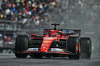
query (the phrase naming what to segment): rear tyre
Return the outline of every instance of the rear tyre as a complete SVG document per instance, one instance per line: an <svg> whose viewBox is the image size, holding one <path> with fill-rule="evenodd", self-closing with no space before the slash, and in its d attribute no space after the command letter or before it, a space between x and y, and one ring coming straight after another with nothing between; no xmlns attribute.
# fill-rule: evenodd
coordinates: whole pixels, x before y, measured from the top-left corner
<svg viewBox="0 0 100 66"><path fill-rule="evenodd" d="M79 38L77 37L69 37L67 47L68 51L72 52L73 53L77 55L68 55L69 59L79 59L80 58L79 47L80 47L79 44ZM79 52L76 52L76 47L78 43L78 48L77 51Z"/></svg>
<svg viewBox="0 0 100 66"><path fill-rule="evenodd" d="M91 39L86 37L87 38L82 38L80 39L81 49L81 58L86 59L90 59L91 55Z"/></svg>
<svg viewBox="0 0 100 66"><path fill-rule="evenodd" d="M28 49L28 40L29 42L28 37L27 35L19 35L16 37L15 50L14 48L15 56L18 58L22 58L20 57L24 58L27 57L27 54L20 53Z"/></svg>

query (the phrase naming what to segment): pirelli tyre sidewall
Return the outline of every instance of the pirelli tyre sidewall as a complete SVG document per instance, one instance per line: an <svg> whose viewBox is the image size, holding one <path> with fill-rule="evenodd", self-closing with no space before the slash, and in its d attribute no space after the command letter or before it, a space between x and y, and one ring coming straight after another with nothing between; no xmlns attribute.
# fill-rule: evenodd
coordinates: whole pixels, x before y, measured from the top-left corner
<svg viewBox="0 0 100 66"><path fill-rule="evenodd" d="M91 39L88 37L84 38L82 38L80 39L81 49L81 58L86 59L90 59L91 55Z"/></svg>
<svg viewBox="0 0 100 66"><path fill-rule="evenodd" d="M15 48L15 52L18 52L16 53L24 51L28 49L28 44L29 40L27 35L18 35L16 38Z"/></svg>

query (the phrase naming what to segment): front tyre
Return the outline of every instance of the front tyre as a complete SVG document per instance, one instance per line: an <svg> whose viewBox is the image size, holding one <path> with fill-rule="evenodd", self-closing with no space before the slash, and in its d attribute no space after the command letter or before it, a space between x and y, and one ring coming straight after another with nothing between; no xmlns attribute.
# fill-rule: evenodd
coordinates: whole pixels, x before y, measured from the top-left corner
<svg viewBox="0 0 100 66"><path fill-rule="evenodd" d="M15 50L15 54L17 52L18 53L22 51L24 51L28 49L28 42L29 40L27 35L19 35L16 37Z"/></svg>
<svg viewBox="0 0 100 66"><path fill-rule="evenodd" d="M27 35L18 35L16 38L16 40L14 52L16 57L19 58L23 58L27 57L27 54L21 53L22 52L28 49L28 42L29 40Z"/></svg>
<svg viewBox="0 0 100 66"><path fill-rule="evenodd" d="M26 58L27 56L27 54L23 53L15 53L15 56L18 58Z"/></svg>
<svg viewBox="0 0 100 66"><path fill-rule="evenodd" d="M72 52L73 53L77 55L68 55L69 59L79 59L80 57L80 51L79 50L80 46L79 41L79 37L69 37L67 47L68 51Z"/></svg>

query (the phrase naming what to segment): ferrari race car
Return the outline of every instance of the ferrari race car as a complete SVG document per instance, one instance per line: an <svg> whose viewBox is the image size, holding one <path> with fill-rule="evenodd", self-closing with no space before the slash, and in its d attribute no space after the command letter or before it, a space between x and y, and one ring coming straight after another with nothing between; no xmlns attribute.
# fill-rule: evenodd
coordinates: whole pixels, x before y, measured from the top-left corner
<svg viewBox="0 0 100 66"><path fill-rule="evenodd" d="M18 58L25 58L28 56L26 55L30 55L33 58L51 57L68 57L70 59L77 59L84 58L89 59L91 56L91 39L88 37L80 37L81 30L64 29L56 29L56 26L60 24L51 24L54 25L54 29L44 29L44 33L43 36L37 36L37 34L31 34L31 39L28 39L30 38L26 35L17 35L16 40L14 51L15 56Z"/></svg>

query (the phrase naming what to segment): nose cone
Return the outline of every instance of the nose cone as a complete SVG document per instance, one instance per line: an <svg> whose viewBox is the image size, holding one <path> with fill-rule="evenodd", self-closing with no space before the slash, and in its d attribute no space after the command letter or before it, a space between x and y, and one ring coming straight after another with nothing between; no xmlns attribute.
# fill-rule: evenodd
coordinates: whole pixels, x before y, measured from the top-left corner
<svg viewBox="0 0 100 66"><path fill-rule="evenodd" d="M48 52L49 48L50 47L52 42L54 42L52 41L56 39L54 38L47 37L49 38L44 38L44 39L41 46L40 51L43 52Z"/></svg>
<svg viewBox="0 0 100 66"><path fill-rule="evenodd" d="M47 52L48 50L48 48L47 47L43 47L39 50L42 52Z"/></svg>
<svg viewBox="0 0 100 66"><path fill-rule="evenodd" d="M43 41L40 49L41 52L47 52L52 42L53 41Z"/></svg>

